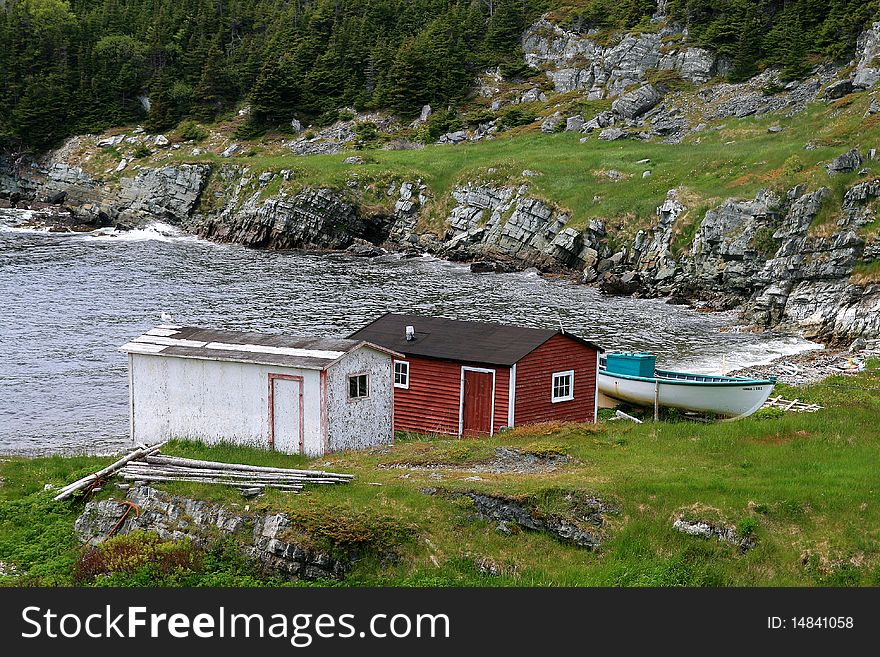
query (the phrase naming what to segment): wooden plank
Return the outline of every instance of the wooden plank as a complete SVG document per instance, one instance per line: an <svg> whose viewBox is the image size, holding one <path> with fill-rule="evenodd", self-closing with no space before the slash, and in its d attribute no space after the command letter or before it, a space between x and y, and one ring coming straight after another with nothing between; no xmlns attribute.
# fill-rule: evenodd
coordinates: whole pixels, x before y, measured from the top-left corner
<svg viewBox="0 0 880 657"><path fill-rule="evenodd" d="M125 465L131 461L142 458L150 454L159 450L164 442L145 448L139 448L110 465L101 470L65 486L54 498L55 501L60 501L69 497L75 492L85 487L91 483L99 479L122 469Z"/></svg>

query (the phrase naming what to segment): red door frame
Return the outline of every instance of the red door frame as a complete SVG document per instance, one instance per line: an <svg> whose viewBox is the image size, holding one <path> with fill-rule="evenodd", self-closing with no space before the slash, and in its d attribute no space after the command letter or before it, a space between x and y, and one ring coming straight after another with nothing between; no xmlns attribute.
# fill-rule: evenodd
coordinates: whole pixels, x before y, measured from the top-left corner
<svg viewBox="0 0 880 657"><path fill-rule="evenodd" d="M462 366L461 371L460 394L459 421L459 429L458 433L459 437L464 436L464 419L465 397L465 372L473 372L492 375L492 382L490 410L489 435L494 436L496 383L496 370L476 367Z"/></svg>
<svg viewBox="0 0 880 657"><path fill-rule="evenodd" d="M304 449L304 402L303 398L304 380L302 376L273 373L268 373L268 399L269 421L269 448L275 450L275 422L274 401L274 382L279 379L284 380L294 381L299 383L299 453L302 454Z"/></svg>

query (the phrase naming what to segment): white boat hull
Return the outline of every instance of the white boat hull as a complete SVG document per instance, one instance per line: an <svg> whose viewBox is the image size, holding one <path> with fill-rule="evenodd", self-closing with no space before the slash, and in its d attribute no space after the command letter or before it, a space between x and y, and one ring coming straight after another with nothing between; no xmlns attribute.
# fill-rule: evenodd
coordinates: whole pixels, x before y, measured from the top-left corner
<svg viewBox="0 0 880 657"><path fill-rule="evenodd" d="M703 385L659 378L653 380L619 377L600 370L598 377L599 392L605 397L647 407L654 407L655 402L660 406L698 412L711 413L735 419L748 416L760 409L768 398L774 388L773 383L750 381Z"/></svg>

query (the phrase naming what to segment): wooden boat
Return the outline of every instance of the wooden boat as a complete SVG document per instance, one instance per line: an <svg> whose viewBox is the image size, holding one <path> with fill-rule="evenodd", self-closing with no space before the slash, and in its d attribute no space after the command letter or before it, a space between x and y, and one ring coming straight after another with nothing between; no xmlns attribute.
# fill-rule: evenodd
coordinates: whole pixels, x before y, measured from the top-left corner
<svg viewBox="0 0 880 657"><path fill-rule="evenodd" d="M732 419L747 417L761 408L770 395L775 384L775 378L761 379L706 375L655 369L656 357L650 354L619 354L611 353L601 360L598 375L600 406L615 406L619 400L646 407L666 407L695 412L710 413Z"/></svg>

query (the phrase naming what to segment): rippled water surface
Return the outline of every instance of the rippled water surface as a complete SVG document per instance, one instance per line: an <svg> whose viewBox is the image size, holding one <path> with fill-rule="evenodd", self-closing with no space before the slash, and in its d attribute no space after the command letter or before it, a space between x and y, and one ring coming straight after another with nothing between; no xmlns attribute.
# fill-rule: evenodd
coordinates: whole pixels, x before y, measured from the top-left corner
<svg viewBox="0 0 880 657"><path fill-rule="evenodd" d="M466 267L429 258L361 260L339 255L266 252L217 245L174 234L172 229L159 225L122 236L60 235L0 227L0 297L3 301L0 337L0 454L70 451L107 452L128 446L126 357L115 348L159 322L162 310L172 314L176 323L263 331L344 336L386 311L434 314L463 319L493 320L538 327L560 326L614 349L635 349L657 352L661 364L705 372L754 364L814 346L797 338L777 335L722 332L734 317L704 314L654 301L603 297L593 289L562 281L549 281L532 274L472 275ZM13 214L6 211L5 222L11 222Z"/></svg>

